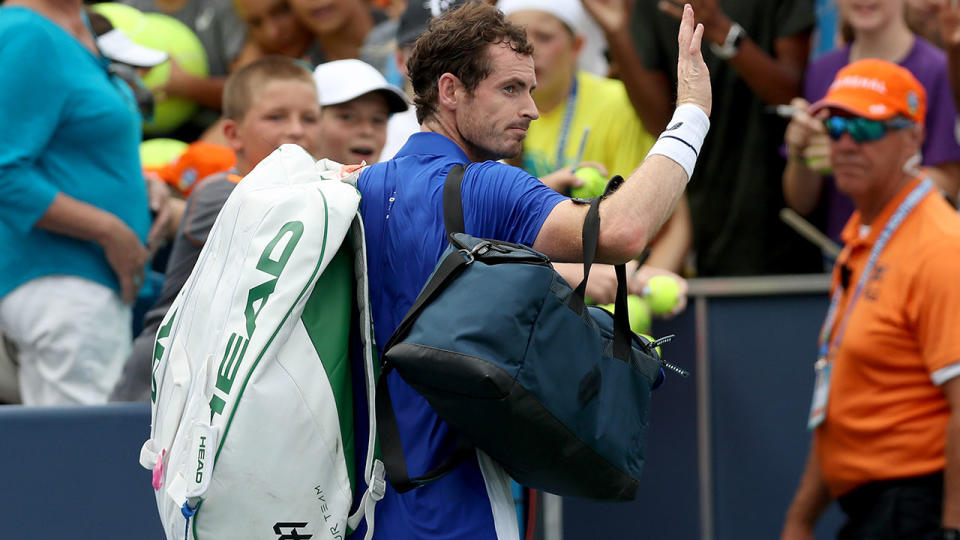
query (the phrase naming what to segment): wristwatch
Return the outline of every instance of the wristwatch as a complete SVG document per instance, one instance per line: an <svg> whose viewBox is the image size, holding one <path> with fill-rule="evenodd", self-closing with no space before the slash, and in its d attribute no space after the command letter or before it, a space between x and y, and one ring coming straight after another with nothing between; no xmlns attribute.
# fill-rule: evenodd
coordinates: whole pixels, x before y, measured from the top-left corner
<svg viewBox="0 0 960 540"><path fill-rule="evenodd" d="M960 530L953 528L941 528L938 535L939 540L960 540Z"/></svg>
<svg viewBox="0 0 960 540"><path fill-rule="evenodd" d="M743 40L746 35L746 33L742 26L733 21L722 46L711 42L709 45L711 50L715 56L723 60L728 60L736 55Z"/></svg>

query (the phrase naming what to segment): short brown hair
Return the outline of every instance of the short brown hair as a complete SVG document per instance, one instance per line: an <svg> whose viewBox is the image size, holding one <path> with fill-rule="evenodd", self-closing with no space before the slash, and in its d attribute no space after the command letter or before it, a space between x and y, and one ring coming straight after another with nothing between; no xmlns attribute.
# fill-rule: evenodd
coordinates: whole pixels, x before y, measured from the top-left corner
<svg viewBox="0 0 960 540"><path fill-rule="evenodd" d="M451 73L461 81L469 92L475 90L481 81L491 74L493 70L487 50L488 45L504 43L519 54L532 55L533 46L527 42L525 30L519 26L508 22L497 8L483 2L471 1L455 9L444 13L430 22L428 31L417 40L410 58L407 62L407 71L414 90L417 118L420 123L436 112L438 96L438 82L443 73Z"/></svg>
<svg viewBox="0 0 960 540"><path fill-rule="evenodd" d="M240 122L252 106L256 98L256 94L267 82L275 80L298 80L315 87L315 83L311 70L300 61L288 57L277 55L270 55L259 59L246 65L230 75L225 84L222 103L223 114L225 118Z"/></svg>

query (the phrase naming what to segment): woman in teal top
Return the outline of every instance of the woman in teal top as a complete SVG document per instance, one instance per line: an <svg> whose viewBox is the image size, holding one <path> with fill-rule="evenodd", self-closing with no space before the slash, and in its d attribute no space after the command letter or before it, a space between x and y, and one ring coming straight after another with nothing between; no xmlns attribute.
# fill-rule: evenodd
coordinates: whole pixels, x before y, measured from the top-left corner
<svg viewBox="0 0 960 540"><path fill-rule="evenodd" d="M108 71L108 63L100 54L84 14L82 0L8 0L0 10L0 246L0 329L20 347L21 391L25 403L85 403L102 401L120 370L109 364L114 356L124 357L129 346L129 308L141 283L148 252L144 245L150 226L146 184L139 164L140 118L130 88Z"/></svg>

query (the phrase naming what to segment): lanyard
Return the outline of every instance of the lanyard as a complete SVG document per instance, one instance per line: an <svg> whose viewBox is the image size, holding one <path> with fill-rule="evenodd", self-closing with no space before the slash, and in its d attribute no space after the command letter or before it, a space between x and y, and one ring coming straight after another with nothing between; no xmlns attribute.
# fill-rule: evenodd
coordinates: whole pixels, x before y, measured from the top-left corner
<svg viewBox="0 0 960 540"><path fill-rule="evenodd" d="M831 336L836 319L842 286L838 288L832 296L830 305L819 338L819 357L818 364L825 363L829 350L834 352L838 349L854 306L866 284L881 253L891 237L924 196L928 194L934 186L929 179L925 179L912 190L897 208L885 226L874 245L851 298L848 303L835 336Z"/></svg>
<svg viewBox="0 0 960 540"><path fill-rule="evenodd" d="M561 168L566 164L563 156L572 122L578 91L578 81L576 76L574 76L569 95L566 101L562 126L559 134L554 171Z"/></svg>

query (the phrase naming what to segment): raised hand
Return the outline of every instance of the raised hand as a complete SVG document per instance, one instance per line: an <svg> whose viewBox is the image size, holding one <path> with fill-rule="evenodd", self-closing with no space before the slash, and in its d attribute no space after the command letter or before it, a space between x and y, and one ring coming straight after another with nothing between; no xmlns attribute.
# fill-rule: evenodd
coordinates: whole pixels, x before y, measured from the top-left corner
<svg viewBox="0 0 960 540"><path fill-rule="evenodd" d="M694 11L689 3L684 6L678 38L677 97L677 106L688 103L698 106L709 116L712 108L712 91L708 68L704 62L701 50L704 27L702 23L694 26L695 16Z"/></svg>
<svg viewBox="0 0 960 540"><path fill-rule="evenodd" d="M583 5L587 11L604 31L605 33L610 34L625 30L629 24L630 14L630 0L582 0Z"/></svg>
<svg viewBox="0 0 960 540"><path fill-rule="evenodd" d="M826 134L822 119L813 117L808 112L810 103L799 97L793 99L790 104L795 109L785 133L785 140L789 156L794 157L802 156L811 142L811 138L818 134Z"/></svg>

